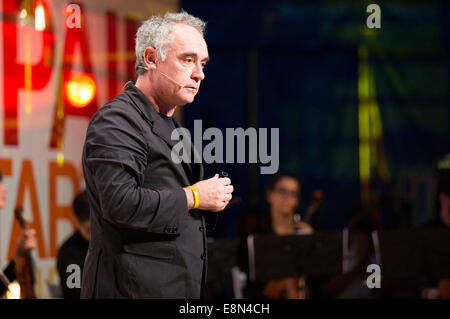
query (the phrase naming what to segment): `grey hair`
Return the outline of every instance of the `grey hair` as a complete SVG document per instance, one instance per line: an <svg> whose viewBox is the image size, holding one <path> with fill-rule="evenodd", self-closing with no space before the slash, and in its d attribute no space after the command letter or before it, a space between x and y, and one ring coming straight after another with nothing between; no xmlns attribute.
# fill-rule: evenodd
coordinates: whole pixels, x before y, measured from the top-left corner
<svg viewBox="0 0 450 319"><path fill-rule="evenodd" d="M203 37L206 23L200 19L191 15L184 11L177 13L171 13L167 12L163 17L157 16L153 16L142 23L136 34L136 44L135 48L136 58L135 70L137 74L142 75L148 70L144 60L144 52L147 47L151 47L155 48L158 56L164 61L166 57L167 50L167 46L173 39L171 32L174 26L181 23L189 25L197 29Z"/></svg>

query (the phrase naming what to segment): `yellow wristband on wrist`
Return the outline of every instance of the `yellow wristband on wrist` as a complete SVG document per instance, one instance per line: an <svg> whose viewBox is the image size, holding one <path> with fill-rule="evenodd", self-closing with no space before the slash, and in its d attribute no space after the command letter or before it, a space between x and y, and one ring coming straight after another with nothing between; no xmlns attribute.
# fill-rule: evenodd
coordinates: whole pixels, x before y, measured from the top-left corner
<svg viewBox="0 0 450 319"><path fill-rule="evenodd" d="M194 186L187 186L192 190L194 197L194 205L193 209L194 209L198 208L199 204L199 194L197 190Z"/></svg>

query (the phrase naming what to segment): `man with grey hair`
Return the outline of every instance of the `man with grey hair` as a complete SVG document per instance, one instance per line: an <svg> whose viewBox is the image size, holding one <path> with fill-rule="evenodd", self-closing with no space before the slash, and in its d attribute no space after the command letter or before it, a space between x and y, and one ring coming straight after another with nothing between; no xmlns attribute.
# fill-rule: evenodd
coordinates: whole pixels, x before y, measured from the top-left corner
<svg viewBox="0 0 450 319"><path fill-rule="evenodd" d="M172 118L176 107L192 102L205 76L203 70L209 58L206 42L203 37L205 23L185 12L177 13L167 13L162 17L152 17L142 24L136 35L136 71L138 75L136 83L128 82L125 91L101 108L92 118L87 131L82 160L91 213L91 239L82 277L81 298L202 298L206 273L206 231L214 226L218 212L225 208L232 196L233 187L229 178L214 177L204 180L202 165L193 161L176 163L171 158L171 151L175 143L171 138L171 132L180 125Z"/></svg>

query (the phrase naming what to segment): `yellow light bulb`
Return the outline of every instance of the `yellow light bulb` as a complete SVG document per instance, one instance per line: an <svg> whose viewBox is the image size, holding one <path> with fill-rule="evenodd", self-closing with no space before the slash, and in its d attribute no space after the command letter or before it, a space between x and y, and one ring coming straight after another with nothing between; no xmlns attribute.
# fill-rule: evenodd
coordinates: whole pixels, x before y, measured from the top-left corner
<svg viewBox="0 0 450 319"><path fill-rule="evenodd" d="M87 106L93 99L95 95L96 89L96 85L93 79L89 76L85 74L80 75L72 76L66 87L66 94L69 101L73 106L80 108Z"/></svg>

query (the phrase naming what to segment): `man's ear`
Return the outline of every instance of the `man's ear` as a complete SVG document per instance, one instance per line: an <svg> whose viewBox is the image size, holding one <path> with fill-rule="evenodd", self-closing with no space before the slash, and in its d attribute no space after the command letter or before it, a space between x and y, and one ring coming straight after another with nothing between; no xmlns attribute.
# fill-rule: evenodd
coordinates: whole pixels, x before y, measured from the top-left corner
<svg viewBox="0 0 450 319"><path fill-rule="evenodd" d="M156 69L157 53L155 48L151 47L147 47L144 52L144 61L148 69Z"/></svg>

